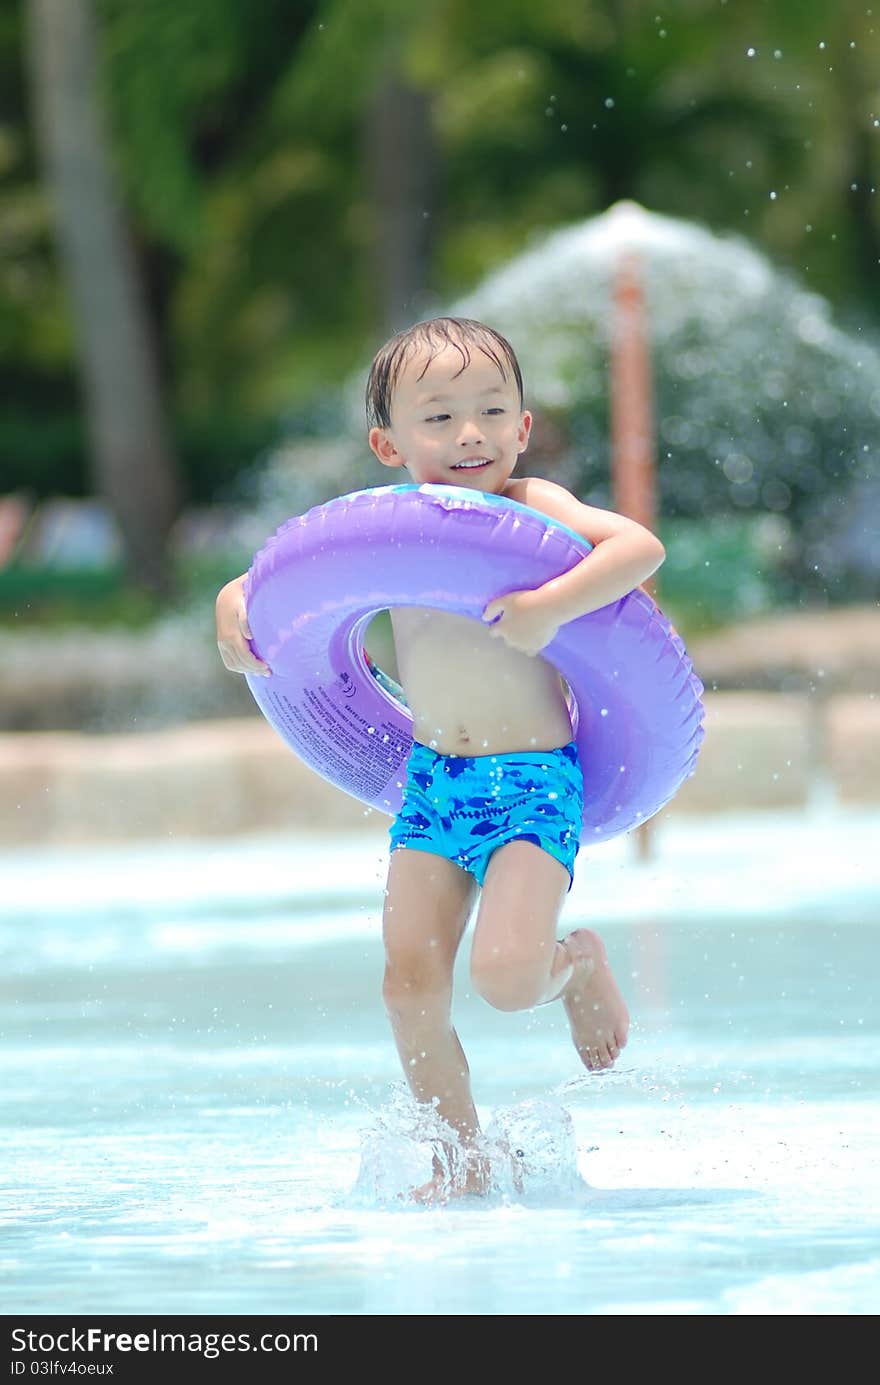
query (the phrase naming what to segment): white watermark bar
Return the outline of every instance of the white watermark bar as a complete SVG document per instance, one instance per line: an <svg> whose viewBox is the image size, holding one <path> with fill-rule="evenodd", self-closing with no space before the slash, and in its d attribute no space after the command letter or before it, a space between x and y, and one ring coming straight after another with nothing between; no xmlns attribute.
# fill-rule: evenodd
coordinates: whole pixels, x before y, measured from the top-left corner
<svg viewBox="0 0 880 1385"><path fill-rule="evenodd" d="M347 1334L335 1318L204 1316L113 1318L108 1322L91 1315L80 1318L11 1316L6 1320L7 1375L14 1380L58 1376L110 1376L119 1381L220 1379L224 1361L231 1365L231 1358L249 1357L248 1370L259 1379L290 1378L293 1357L317 1357L323 1347L326 1364L343 1356Z"/></svg>

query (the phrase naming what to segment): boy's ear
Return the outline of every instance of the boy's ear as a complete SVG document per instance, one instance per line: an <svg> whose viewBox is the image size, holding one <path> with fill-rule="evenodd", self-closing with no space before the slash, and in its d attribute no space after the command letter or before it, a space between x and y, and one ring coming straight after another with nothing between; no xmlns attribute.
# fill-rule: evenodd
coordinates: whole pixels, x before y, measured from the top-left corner
<svg viewBox="0 0 880 1385"><path fill-rule="evenodd" d="M532 414L528 411L524 411L522 415L518 435L518 452L521 454L527 449L532 425Z"/></svg>
<svg viewBox="0 0 880 1385"><path fill-rule="evenodd" d="M370 430L368 437L369 446L382 464L389 467L398 467L404 465L404 460L397 450L389 434L383 429L375 427Z"/></svg>

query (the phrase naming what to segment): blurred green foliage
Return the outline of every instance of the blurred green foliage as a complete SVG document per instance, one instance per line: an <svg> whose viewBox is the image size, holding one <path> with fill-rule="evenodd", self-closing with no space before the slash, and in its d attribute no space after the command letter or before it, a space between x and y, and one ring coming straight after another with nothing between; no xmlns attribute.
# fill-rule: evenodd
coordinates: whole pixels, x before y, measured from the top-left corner
<svg viewBox="0 0 880 1385"><path fill-rule="evenodd" d="M71 570L61 567L15 562L0 572L0 626L11 631L36 624L48 627L66 624L79 618L87 620L90 626L117 625L136 627L149 623L159 612L159 604L147 594L128 585L121 567Z"/></svg>
<svg viewBox="0 0 880 1385"><path fill-rule="evenodd" d="M0 413L0 492L22 492L36 496L55 495L86 496L93 490L88 468L85 420L79 410L50 412L44 419L19 408ZM176 419L175 434L178 454L187 479L187 500L194 504L208 502L234 488L238 477L278 438L279 417L234 413L191 412ZM294 419L303 418L306 429L310 426L301 410Z"/></svg>
<svg viewBox="0 0 880 1385"><path fill-rule="evenodd" d="M776 533L762 521L743 516L734 522L720 518L712 522L666 521L661 530L667 556L658 574L660 605L686 640L741 618L771 611L779 596L779 556L776 550ZM17 629L25 622L50 627L86 617L91 626L123 625L129 627L145 625L159 613L160 603L128 585L121 568L77 570L14 563L0 573L0 628ZM220 586L249 565L252 555L241 548L226 548L207 555L188 555L177 563L176 602L183 609L195 604L210 606ZM390 669L394 659L388 617L377 617L367 642L378 661Z"/></svg>
<svg viewBox="0 0 880 1385"><path fill-rule="evenodd" d="M773 526L761 520L743 516L733 520L719 517L707 522L667 521L660 528L667 556L657 575L659 602L686 639L744 618L759 616L771 611L780 599L781 546Z"/></svg>
<svg viewBox="0 0 880 1385"><path fill-rule="evenodd" d="M334 391L368 360L385 329L385 308L374 255L386 230L373 179L376 104L393 76L424 95L434 158L425 204L411 210L430 227L423 285L410 304L412 318L443 306L553 226L602 212L618 198L632 198L652 209L740 233L830 301L839 320L873 334L880 326L880 215L875 192L880 161L880 16L850 0L682 0L667 12L640 0L488 0L476 7L461 0L216 0L93 0L99 22L104 100L121 191L158 338L187 497L204 502L223 494L275 437L311 428L322 407L343 411ZM88 447L78 408L75 347L36 155L23 62L23 6L0 0L0 490L77 494L89 490ZM605 418L595 406L573 439L591 465L606 465ZM673 376L660 374L662 409L679 414ZM829 422L829 437L817 440L823 455L844 446Z"/></svg>
<svg viewBox="0 0 880 1385"><path fill-rule="evenodd" d="M17 630L25 625L49 628L83 620L92 628L116 626L135 628L146 626L168 609L168 602L130 584L121 565L84 569L32 563L14 563L0 571L0 629ZM219 587L229 580L230 574L246 569L252 555L239 549L219 551L211 555L188 555L175 563L174 605L185 610L197 603L210 609Z"/></svg>

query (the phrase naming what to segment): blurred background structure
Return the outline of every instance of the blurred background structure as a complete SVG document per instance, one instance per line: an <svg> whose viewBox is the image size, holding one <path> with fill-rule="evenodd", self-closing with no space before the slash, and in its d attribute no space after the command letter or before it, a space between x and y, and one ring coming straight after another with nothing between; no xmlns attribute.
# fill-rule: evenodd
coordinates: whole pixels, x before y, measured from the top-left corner
<svg viewBox="0 0 880 1385"><path fill-rule="evenodd" d="M74 829L52 821L46 798L106 804L94 831L121 832L133 755L156 766L157 744L123 750L119 737L198 723L169 756L195 756L210 783L234 752L240 808L214 820L194 808L203 830L233 830L253 817L256 796L283 812L267 782L280 771L257 727L228 722L254 710L242 681L224 673L213 646L212 597L286 516L341 491L383 482L364 444L360 399L366 364L389 331L437 311L481 316L509 335L521 355L536 426L526 462L596 505L611 504L613 284L622 247L636 248L643 274L653 373L658 526L669 555L660 575L661 602L685 638L714 702L704 766L681 799L693 807L804 803L820 784L861 802L880 795L878 678L880 554L880 16L859 0L683 0L666 14L640 0L488 0L476 10L456 0L188 0L0 0L0 659L0 768L17 807L3 813L6 840L53 839ZM170 784L124 831L187 830ZM291 821L314 787L288 787ZM68 766L105 764L100 788ZM60 731L101 735L102 749L58 737Z"/></svg>

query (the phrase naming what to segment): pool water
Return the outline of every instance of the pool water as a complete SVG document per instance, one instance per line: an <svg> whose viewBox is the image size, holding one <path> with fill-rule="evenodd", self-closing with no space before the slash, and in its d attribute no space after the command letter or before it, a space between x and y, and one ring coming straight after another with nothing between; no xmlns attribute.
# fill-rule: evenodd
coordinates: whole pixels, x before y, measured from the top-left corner
<svg viewBox="0 0 880 1385"><path fill-rule="evenodd" d="M469 993L465 940L454 1011L492 1149L522 1149L517 1184L500 1156L494 1193L437 1208L417 1208L400 1195L430 1166L430 1122L407 1099L380 999L385 838L381 825L357 838L148 844L131 849L18 851L3 858L0 908L3 1167L0 1275L5 1313L304 1314L870 1314L880 1310L880 1017L875 982L880 908L880 813L832 811L660 821L653 861L639 864L628 840L582 852L563 925L590 924L602 934L634 1017L629 1044L615 1070L591 1075L579 1066L560 1006L503 1015Z"/></svg>

